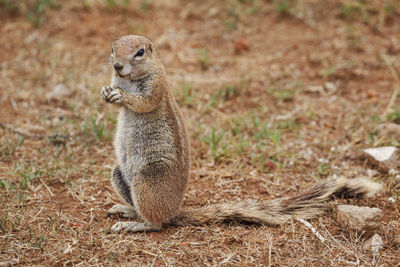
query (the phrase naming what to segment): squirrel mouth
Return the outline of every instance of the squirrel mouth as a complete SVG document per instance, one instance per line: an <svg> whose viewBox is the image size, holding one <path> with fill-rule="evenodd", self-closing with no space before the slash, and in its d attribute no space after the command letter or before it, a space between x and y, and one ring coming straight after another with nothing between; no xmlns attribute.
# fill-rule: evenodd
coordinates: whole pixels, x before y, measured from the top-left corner
<svg viewBox="0 0 400 267"><path fill-rule="evenodd" d="M125 78L129 77L131 73L129 73L125 75L120 74L117 70L116 72L117 76L122 77L120 78Z"/></svg>
<svg viewBox="0 0 400 267"><path fill-rule="evenodd" d="M151 73L143 73L142 75L138 76L133 75L133 73L132 72L125 75L123 75L117 71L115 71L117 77L124 78L122 79L127 79L133 81L141 81L151 76L153 74Z"/></svg>

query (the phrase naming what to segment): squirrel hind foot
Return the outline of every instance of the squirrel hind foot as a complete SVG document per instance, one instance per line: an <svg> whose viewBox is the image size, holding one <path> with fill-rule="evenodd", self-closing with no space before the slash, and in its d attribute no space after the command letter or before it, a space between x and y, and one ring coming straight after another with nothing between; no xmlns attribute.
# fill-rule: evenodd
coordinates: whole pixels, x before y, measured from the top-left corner
<svg viewBox="0 0 400 267"><path fill-rule="evenodd" d="M123 218L138 219L139 219L139 217L135 210L133 208L126 205L120 204L115 204L114 206L109 209L107 213L107 217L109 217L112 215L114 215L121 214Z"/></svg>
<svg viewBox="0 0 400 267"><path fill-rule="evenodd" d="M139 222L135 222L128 221L124 222L118 222L114 224L111 228L111 230L118 233L125 232L133 233L142 232L156 232L161 231L162 227L152 225L144 223Z"/></svg>

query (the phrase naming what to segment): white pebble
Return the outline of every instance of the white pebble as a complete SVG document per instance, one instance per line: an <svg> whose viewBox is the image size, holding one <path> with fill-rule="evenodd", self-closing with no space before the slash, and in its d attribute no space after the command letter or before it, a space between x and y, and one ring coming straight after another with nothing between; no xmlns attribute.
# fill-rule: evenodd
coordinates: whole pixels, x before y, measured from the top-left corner
<svg viewBox="0 0 400 267"><path fill-rule="evenodd" d="M393 169L391 169L388 171L389 175L395 176L396 175L397 176L398 175L398 171L392 168Z"/></svg>

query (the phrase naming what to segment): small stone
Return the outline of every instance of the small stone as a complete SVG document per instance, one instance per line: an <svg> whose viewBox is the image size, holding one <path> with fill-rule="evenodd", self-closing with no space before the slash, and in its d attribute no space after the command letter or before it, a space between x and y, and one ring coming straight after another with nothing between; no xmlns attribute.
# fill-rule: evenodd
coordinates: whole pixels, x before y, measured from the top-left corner
<svg viewBox="0 0 400 267"><path fill-rule="evenodd" d="M214 16L218 15L219 11L218 8L214 7L212 9L211 7L208 11L208 15L211 17L215 17Z"/></svg>
<svg viewBox="0 0 400 267"><path fill-rule="evenodd" d="M364 243L363 248L365 250L371 251L374 254L378 253L383 247L383 241L379 234L377 234L375 233L371 238Z"/></svg>
<svg viewBox="0 0 400 267"><path fill-rule="evenodd" d="M395 203L396 201L393 197L389 197L388 200L389 203Z"/></svg>
<svg viewBox="0 0 400 267"><path fill-rule="evenodd" d="M371 160L371 162L383 170L386 171L393 168L393 169L397 168L399 163L397 159L397 148L393 146L385 146L387 147L372 148L368 149L364 149L364 152L367 157Z"/></svg>
<svg viewBox="0 0 400 267"><path fill-rule="evenodd" d="M378 94L376 90L370 89L366 91L366 97L369 98L374 98L378 96Z"/></svg>
<svg viewBox="0 0 400 267"><path fill-rule="evenodd" d="M250 173L251 176L257 176L258 174L257 170L252 170Z"/></svg>
<svg viewBox="0 0 400 267"><path fill-rule="evenodd" d="M331 82L326 82L324 85L324 86L328 91L333 92L337 90L337 87L335 83Z"/></svg>
<svg viewBox="0 0 400 267"><path fill-rule="evenodd" d="M382 211L378 208L362 207L351 205L339 205L337 212L337 218L339 223L348 228L354 230L370 230L379 228L381 224L382 215Z"/></svg>
<svg viewBox="0 0 400 267"><path fill-rule="evenodd" d="M72 92L65 84L59 83L61 84L57 84L53 89L53 90L46 94L46 97L49 99L56 99L61 100L65 97L71 96Z"/></svg>
<svg viewBox="0 0 400 267"><path fill-rule="evenodd" d="M376 170L372 169L368 169L366 170L367 176L372 177L378 176L379 174L380 173Z"/></svg>
<svg viewBox="0 0 400 267"><path fill-rule="evenodd" d="M324 87L322 86L315 85L311 85L307 87L306 87L305 91L308 93L320 93L320 94L324 93Z"/></svg>
<svg viewBox="0 0 400 267"><path fill-rule="evenodd" d="M399 172L397 170L393 169L389 169L388 174L392 176L396 176Z"/></svg>
<svg viewBox="0 0 400 267"><path fill-rule="evenodd" d="M325 164L328 164L329 163L329 159L322 158L318 158L318 162Z"/></svg>
<svg viewBox="0 0 400 267"><path fill-rule="evenodd" d="M247 41L243 39L239 39L234 42L234 49L236 54L239 54L243 52L244 51L248 51L249 49L249 45Z"/></svg>

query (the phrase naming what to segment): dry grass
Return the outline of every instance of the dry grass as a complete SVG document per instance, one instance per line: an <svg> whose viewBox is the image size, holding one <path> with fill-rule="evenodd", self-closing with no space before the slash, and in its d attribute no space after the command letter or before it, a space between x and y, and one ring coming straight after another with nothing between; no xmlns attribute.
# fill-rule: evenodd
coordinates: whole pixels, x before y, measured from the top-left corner
<svg viewBox="0 0 400 267"><path fill-rule="evenodd" d="M393 175L378 173L373 177L386 185L385 191L374 199L348 202L382 209L384 216L380 233L385 246L376 256L362 249L362 245L371 234L344 229L335 221L334 204L326 216L309 222L325 239L324 243L302 223L297 221L278 227L233 224L201 227L169 228L159 233L115 235L108 230L117 218L106 218L105 213L117 200L109 182L110 171L114 163L112 140L118 110L100 101L100 87L109 83L110 68L107 62L111 41L124 34L144 34L152 38L157 45L185 118L192 147L192 173L184 204L189 207L248 198L263 200L295 193L318 180L335 174L351 177L371 174L370 167L360 153L362 148L386 145L400 146L400 134L377 130L385 122L400 123L399 96L395 78L400 69L400 8L396 1L246 1L228 0L219 2L173 1L132 1L128 6L121 1L88 1L68 1L40 11L26 4L17 12L8 1L0 1L2 19L0 23L0 123L15 131L0 127L0 262L9 261L23 265L41 264L48 265L206 265L243 266L266 265L310 266L343 265L377 265L394 266L400 262L400 245L394 241L400 234L400 181ZM60 82L70 89L63 98L52 97L48 94ZM394 197L395 203L388 202L388 197Z"/></svg>

